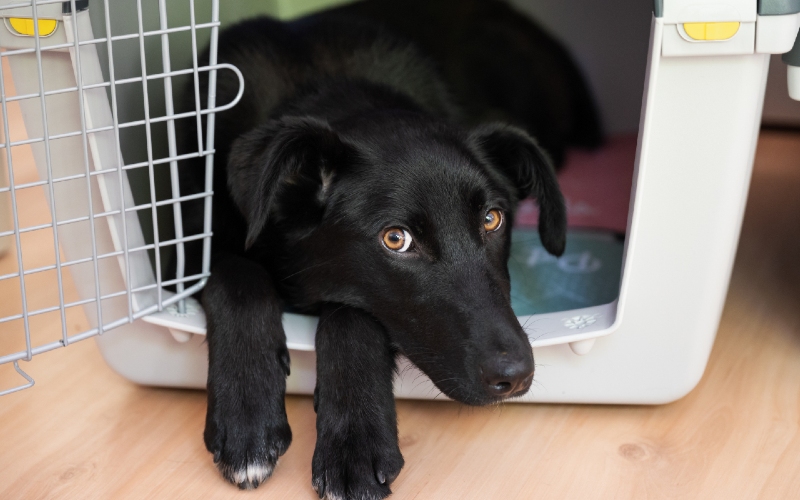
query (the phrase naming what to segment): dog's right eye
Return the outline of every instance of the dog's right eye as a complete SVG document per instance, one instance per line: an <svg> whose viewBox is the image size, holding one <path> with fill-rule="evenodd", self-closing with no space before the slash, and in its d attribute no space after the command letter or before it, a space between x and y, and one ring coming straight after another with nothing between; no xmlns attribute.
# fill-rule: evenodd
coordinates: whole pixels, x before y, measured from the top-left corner
<svg viewBox="0 0 800 500"><path fill-rule="evenodd" d="M500 227L503 221L503 217L502 212L498 209L490 209L486 214L484 218L484 228L487 233L497 231Z"/></svg>
<svg viewBox="0 0 800 500"><path fill-rule="evenodd" d="M403 228L393 227L384 230L382 237L382 242L387 249L397 252L406 252L411 246L412 242L412 238L409 232Z"/></svg>

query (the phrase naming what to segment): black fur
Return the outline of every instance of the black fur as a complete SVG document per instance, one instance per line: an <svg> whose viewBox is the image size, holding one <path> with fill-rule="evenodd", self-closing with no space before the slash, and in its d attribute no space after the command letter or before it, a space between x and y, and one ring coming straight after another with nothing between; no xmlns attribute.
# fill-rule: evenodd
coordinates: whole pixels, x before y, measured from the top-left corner
<svg viewBox="0 0 800 500"><path fill-rule="evenodd" d="M281 311L278 298L268 273L255 262L235 256L227 256L216 263L202 297L207 320L209 352L208 415L204 436L206 446L214 455L214 461L227 479L243 488L255 488L270 475L279 458L287 450L293 437L285 413L285 379L290 373L289 356L281 323ZM247 475L247 466L263 467L264 473Z"/></svg>
<svg viewBox="0 0 800 500"><path fill-rule="evenodd" d="M312 464L312 484L322 499L326 495L335 498L382 498L391 493L389 486L399 473L404 464L398 442L392 380L395 364L395 352L389 346L390 341L381 324L364 311L346 306L329 304L322 308L316 339L318 381L314 396L314 407L318 414L317 425L317 442ZM353 353L360 354L354 359Z"/></svg>
<svg viewBox="0 0 800 500"><path fill-rule="evenodd" d="M437 65L446 83L463 109L465 118L473 125L488 121L505 121L519 126L535 137L557 166L562 164L566 149L571 146L591 148L600 145L603 139L600 117L591 92L578 68L564 47L529 18L521 15L502 0L371 0L347 5L334 11L340 14L362 16L414 41Z"/></svg>
<svg viewBox="0 0 800 500"><path fill-rule="evenodd" d="M526 131L500 122L470 127L432 61L414 43L344 10L285 24L264 18L245 22L221 34L218 59L238 66L246 77L243 101L217 117L214 192L212 274L201 298L208 316L209 368L206 443L225 478L246 489L266 479L292 439L283 404L288 358L280 316L284 307L321 316L316 339L318 382L315 397L318 438L313 464L313 484L322 498L384 498L404 463L398 447L392 384L395 354L402 353L423 370L443 393L466 404L483 405L526 393L533 378L533 358L528 339L511 309L507 264L515 208L520 199L533 195L540 205L540 233L546 249L559 256L564 251L566 222L564 202L548 157ZM381 241L384 229L397 226L412 234L414 246L406 253L391 252ZM181 169L182 194L201 191L205 175L200 162L190 162ZM184 203L186 233L201 232L200 202ZM227 72L219 72L218 101L224 103L235 94L237 85ZM497 232L484 231L484 220L490 208L502 211L504 220ZM199 271L201 250L198 244L187 251L187 274ZM197 132L190 126L183 132L188 145ZM464 5L503 5L490 1L470 0ZM362 7L385 6L383 1L373 0ZM535 41L544 35L533 29Z"/></svg>

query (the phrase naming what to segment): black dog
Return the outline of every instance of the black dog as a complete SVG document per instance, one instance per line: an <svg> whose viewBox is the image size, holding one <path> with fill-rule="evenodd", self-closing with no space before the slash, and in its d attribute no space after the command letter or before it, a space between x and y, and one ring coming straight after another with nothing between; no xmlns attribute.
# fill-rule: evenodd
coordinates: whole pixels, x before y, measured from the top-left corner
<svg viewBox="0 0 800 500"><path fill-rule="evenodd" d="M456 102L465 95L452 95L434 60L425 56L415 44L385 28L371 8L387 2L368 2L287 24L265 19L246 21L221 34L218 59L239 66L247 81L243 99L234 109L218 115L214 191L212 273L202 297L208 320L209 372L205 444L225 477L242 488L252 488L267 479L292 440L284 406L285 380L291 366L280 318L284 307L321 316L316 337L317 383L314 397L318 434L311 481L321 498L384 499L404 462L398 446L392 383L396 356L402 353L424 371L445 395L470 405L484 405L526 393L533 379L533 356L528 339L511 308L507 263L515 207L520 199L533 195L540 205L540 234L546 250L560 256L565 246L565 208L551 163L524 129L497 123L464 127L474 113L462 113ZM599 133L590 98L587 109L573 115L593 116L583 132L558 133L564 145ZM197 164L181 169L183 194L200 191L205 173ZM588 93L563 49L552 57L570 71L552 71ZM453 8L510 9L494 1L444 1ZM220 72L217 102L227 102L239 84ZM185 203L187 232L200 230L200 210L193 210ZM537 44L545 36L528 22L526 43ZM199 252L189 253L188 269L199 269ZM542 122L533 112L523 127ZM538 95L528 100L547 102L550 96ZM568 99L569 106L580 108L585 105ZM362 7L370 19L355 15Z"/></svg>

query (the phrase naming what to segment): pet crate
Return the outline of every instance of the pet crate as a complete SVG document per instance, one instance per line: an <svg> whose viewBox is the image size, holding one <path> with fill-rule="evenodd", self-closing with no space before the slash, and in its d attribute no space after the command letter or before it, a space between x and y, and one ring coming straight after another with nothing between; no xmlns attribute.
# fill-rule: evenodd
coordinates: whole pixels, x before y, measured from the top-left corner
<svg viewBox="0 0 800 500"><path fill-rule="evenodd" d="M16 324L23 338L20 350L0 354L0 363L12 363L29 382L7 392L33 385L18 364L38 354L94 335L107 362L123 376L140 384L200 388L205 385L207 369L204 315L191 295L202 287L208 275L211 188L197 195L181 196L176 179L179 159L203 156L209 181L213 160L213 131L199 138L197 151L177 151L175 121L208 119L236 104L198 100L199 72L209 72L212 90L216 71L239 71L214 60L221 8L216 0L1 1L2 72L12 72L14 92L2 86L3 138L2 167L7 173L7 185L0 184L0 208L11 215L7 228L0 223L0 246L5 238L16 263L15 271L0 267L0 284L13 282L20 296L19 310L0 309L0 326ZM543 253L529 230L516 229L511 266L515 309L529 335L537 364L536 387L520 401L595 403L664 403L681 397L697 385L706 365L723 305L742 218L760 121L770 54L788 53L791 96L800 94L800 48L792 49L800 24L800 0L655 0L650 17L650 39L638 131L628 170L614 163L626 155L610 155L608 170L566 167L562 181L569 196L570 175L585 178L575 189L598 202L621 205L620 239L603 232L570 231L566 255L557 261ZM293 367L286 392L312 394L315 382L314 317L286 313L283 318ZM398 397L433 398L439 393L413 366L402 366L394 388ZM30 267L24 260L25 236L38 231L52 232L53 262ZM183 234L180 203L199 198L205 199L206 226L200 234ZM25 191L42 190L50 211L50 220L20 223ZM53 273L58 303L29 305L27 290L42 273ZM206 258L201 274L185 277L181 265L183 243L202 239ZM61 334L54 339L37 340L36 317L48 314L60 315ZM175 109L179 78L194 81L195 96L192 110ZM34 179L22 179L13 162L30 149L38 172ZM572 198L569 205L571 224L590 221L592 205ZM86 331L71 332L66 318L79 307L91 325ZM24 135L9 129L9 114L17 104L25 123ZM211 46L209 62L202 65L197 52L207 39ZM625 177L622 192L597 173ZM178 272L165 279L164 261L175 259ZM596 288L589 305L574 292ZM577 162L596 167L597 155ZM610 144L628 152L624 139ZM525 205L520 217L523 221L533 206ZM600 23L599 30L615 29L612 23Z"/></svg>

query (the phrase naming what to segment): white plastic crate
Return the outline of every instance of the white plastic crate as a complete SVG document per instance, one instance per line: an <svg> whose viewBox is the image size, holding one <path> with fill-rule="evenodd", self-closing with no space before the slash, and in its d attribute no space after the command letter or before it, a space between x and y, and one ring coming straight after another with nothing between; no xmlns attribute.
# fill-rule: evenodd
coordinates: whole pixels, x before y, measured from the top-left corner
<svg viewBox="0 0 800 500"><path fill-rule="evenodd" d="M698 383L710 353L726 292L744 208L761 114L769 55L790 50L800 25L800 2L777 2L788 10L768 14L769 0L656 0L654 7L621 283L618 300L603 305L520 318L528 330L537 363L537 387L520 401L603 403L663 403L682 397ZM199 305L188 296L202 286L208 274L208 259L199 275L164 281L161 277L162 250L172 247L177 254L187 238L209 238L210 225L199 235L182 235L174 162L182 157L175 149L170 83L180 70L171 70L170 51L164 48L172 29L191 32L191 67L186 74L196 78L199 71L236 70L214 62L219 14L213 1L209 22L197 23L193 9L189 26L170 26L166 1L136 2L136 31L115 36L107 27L117 2L93 2L85 16L55 15L66 39L25 38L35 49L19 49L0 38L10 63L18 96L3 96L3 113L11 99L21 100L28 135L33 146L42 185L49 194L53 219L58 221L54 251L60 247L65 257L53 266L70 268L81 295L79 302L65 303L63 296L53 312L82 304L94 328L62 339L39 347L30 341L29 318L40 312L25 310L0 321L25 321L26 350L0 358L0 362L14 361L115 328L97 340L106 360L120 374L141 384L203 388L206 378L205 322ZM314 329L317 319L288 313L283 319L293 365L287 392L312 394L315 382ZM130 60L121 63L113 41L138 40L139 75L125 78L123 85L140 85L143 96L122 95L113 68L130 65ZM433 398L437 393L413 367L401 367L395 393L400 397ZM147 160L132 162L125 156L128 149L121 130L143 126ZM149 200L137 206L128 180L120 171L146 169ZM197 31L210 30L211 59L207 67L197 66ZM148 37L161 40L161 68L148 74L146 43ZM160 82L165 103L162 115L150 115L153 98L143 81ZM120 120L121 103L144 103L144 117L129 121ZM103 8L107 34L95 43L89 43L98 5ZM215 105L212 92L209 101L180 119L196 119L235 104ZM172 210L160 218L175 222L175 235L164 239L153 204ZM43 64L62 67L63 81L35 78ZM110 85L105 83L95 48L107 44ZM55 141L68 132L76 155L54 154ZM165 153L155 156L153 126L165 124ZM81 181L60 201L57 187L62 179ZM214 134L193 154L205 156L210 169ZM163 180L169 194L157 196L159 165L171 168ZM2 235L14 235L17 247L24 231L15 220ZM162 288L166 285L186 283L176 296ZM150 229L133 212L150 211ZM78 212L73 200L88 200L88 211ZM95 219L102 222L81 230L74 224ZM60 96L66 101L47 101L47 117L42 111L42 102ZM29 56L28 67L13 62L19 56ZM48 123L49 139L35 123ZM0 193L32 187L11 185ZM158 25L147 29L148 12ZM27 106L19 96L35 95ZM62 3L39 2L40 9ZM54 126L54 113L66 124ZM59 88L72 88L71 93L57 93ZM210 203L210 188L201 195ZM9 50L29 50L11 56Z"/></svg>

